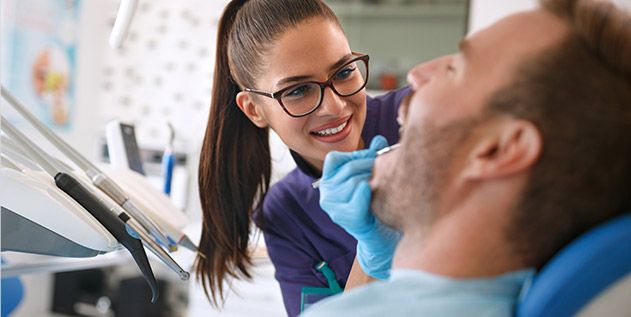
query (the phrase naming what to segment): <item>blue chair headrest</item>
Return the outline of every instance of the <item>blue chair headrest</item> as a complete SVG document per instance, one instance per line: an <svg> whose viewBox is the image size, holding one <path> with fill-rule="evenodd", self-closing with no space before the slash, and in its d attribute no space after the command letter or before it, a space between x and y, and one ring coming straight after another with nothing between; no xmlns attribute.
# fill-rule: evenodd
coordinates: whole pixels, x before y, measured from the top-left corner
<svg viewBox="0 0 631 317"><path fill-rule="evenodd" d="M10 315L10 313L14 311L20 303L22 299L24 291L22 282L16 277L11 277L9 278L2 278L0 281L0 285L1 303L0 307L1 313L0 317L6 317ZM4 258L0 258L0 262L3 264L5 263Z"/></svg>
<svg viewBox="0 0 631 317"><path fill-rule="evenodd" d="M625 214L598 226L582 235L564 248L551 259L534 278L531 285L519 301L516 308L517 316L567 316L574 315L600 293L620 279L631 272L631 214Z"/></svg>

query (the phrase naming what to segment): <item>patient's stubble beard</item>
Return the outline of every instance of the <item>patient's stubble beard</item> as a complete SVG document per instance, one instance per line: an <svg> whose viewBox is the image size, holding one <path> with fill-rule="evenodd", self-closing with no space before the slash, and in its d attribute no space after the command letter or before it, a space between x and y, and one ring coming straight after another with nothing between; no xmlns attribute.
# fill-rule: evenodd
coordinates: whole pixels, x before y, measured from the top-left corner
<svg viewBox="0 0 631 317"><path fill-rule="evenodd" d="M468 118L459 120L442 127L436 127L430 123L422 125L410 126L406 132L402 141L402 146L397 150L401 152L392 171L384 173L383 186L373 192L371 206L377 218L385 224L405 233L406 226L430 226L436 216L436 204L439 200L443 188L448 182L453 164L458 154L462 152L459 146L464 143L475 126L482 120L478 118Z"/></svg>

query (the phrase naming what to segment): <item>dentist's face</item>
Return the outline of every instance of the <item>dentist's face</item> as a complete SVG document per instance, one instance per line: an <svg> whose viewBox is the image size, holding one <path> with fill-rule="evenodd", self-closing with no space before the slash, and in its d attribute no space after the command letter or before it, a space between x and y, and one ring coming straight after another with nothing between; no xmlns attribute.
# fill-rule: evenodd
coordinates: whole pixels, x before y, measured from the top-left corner
<svg viewBox="0 0 631 317"><path fill-rule="evenodd" d="M298 153L316 168L321 169L325 155L331 151L354 151L360 146L361 134L366 115L366 100L365 89L349 97L340 97L330 89L326 87L321 105L317 110L306 116L297 118L289 116L281 107L277 100L256 95L254 101L267 123L280 137L287 146ZM257 79L257 90L272 92L303 82L310 81L324 82L333 76L345 62L354 58L344 33L336 23L320 18L313 18L289 30L274 42L272 49L264 57L266 72Z"/></svg>
<svg viewBox="0 0 631 317"><path fill-rule="evenodd" d="M489 121L485 111L485 106L496 91L504 84L508 84L514 77L517 66L556 42L563 27L559 19L544 11L538 10L518 14L508 17L490 27L471 36L461 42L459 53L442 57L415 67L408 74L408 81L413 91L402 106L405 114L402 146L397 150L376 159L371 185L374 191L372 209L382 221L405 231L406 226L428 226L439 216L458 206L463 196L463 178L461 174L471 150L479 141L485 129L478 129Z"/></svg>

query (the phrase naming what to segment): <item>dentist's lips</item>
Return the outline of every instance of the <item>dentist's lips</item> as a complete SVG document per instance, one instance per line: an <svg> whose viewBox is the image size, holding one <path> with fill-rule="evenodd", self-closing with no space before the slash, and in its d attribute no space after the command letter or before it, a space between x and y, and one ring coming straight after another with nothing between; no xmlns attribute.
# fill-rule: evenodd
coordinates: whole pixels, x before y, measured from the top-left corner
<svg viewBox="0 0 631 317"><path fill-rule="evenodd" d="M310 131L311 135L321 142L330 143L338 142L346 138L350 133L352 129L351 123L352 115L347 117L325 125L319 127Z"/></svg>

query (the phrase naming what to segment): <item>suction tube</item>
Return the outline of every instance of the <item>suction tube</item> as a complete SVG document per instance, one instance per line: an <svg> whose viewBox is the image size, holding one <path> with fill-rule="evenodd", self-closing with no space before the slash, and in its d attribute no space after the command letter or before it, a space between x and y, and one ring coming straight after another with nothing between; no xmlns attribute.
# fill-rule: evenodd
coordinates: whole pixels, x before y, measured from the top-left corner
<svg viewBox="0 0 631 317"><path fill-rule="evenodd" d="M126 230L124 222L129 219L121 219L110 213L107 207L103 205L99 199L94 196L94 194L84 187L72 176L62 172L58 172L54 178L57 186L81 205L107 229L131 254L142 273L152 292L151 302L155 303L159 295L159 289L142 244L140 240L132 237Z"/></svg>

